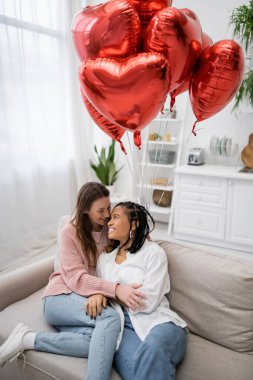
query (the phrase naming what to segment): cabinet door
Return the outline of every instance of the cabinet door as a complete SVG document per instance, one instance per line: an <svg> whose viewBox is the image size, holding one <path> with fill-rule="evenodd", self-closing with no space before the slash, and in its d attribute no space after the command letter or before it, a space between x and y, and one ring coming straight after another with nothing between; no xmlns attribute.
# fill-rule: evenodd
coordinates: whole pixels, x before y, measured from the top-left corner
<svg viewBox="0 0 253 380"><path fill-rule="evenodd" d="M227 213L226 234L226 240L228 241L245 244L252 246L252 253L253 251L253 181L248 180L229 180L228 189Z"/></svg>
<svg viewBox="0 0 253 380"><path fill-rule="evenodd" d="M178 198L180 201L189 202L193 204L210 206L213 207L226 208L226 198L227 180L222 178L217 177L212 177L188 175L181 175L178 188Z"/></svg>
<svg viewBox="0 0 253 380"><path fill-rule="evenodd" d="M199 236L207 238L223 239L225 231L225 211L224 209L197 206L184 202L180 202L176 207L174 229L175 233L181 233L191 235Z"/></svg>

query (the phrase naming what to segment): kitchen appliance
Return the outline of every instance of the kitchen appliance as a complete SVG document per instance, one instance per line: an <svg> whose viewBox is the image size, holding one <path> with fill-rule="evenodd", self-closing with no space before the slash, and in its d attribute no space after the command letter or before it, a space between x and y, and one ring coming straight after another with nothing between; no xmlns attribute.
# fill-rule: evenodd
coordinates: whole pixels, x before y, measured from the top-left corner
<svg viewBox="0 0 253 380"><path fill-rule="evenodd" d="M196 147L191 149L190 150L188 156L188 165L202 165L204 164L205 154L204 150L205 149Z"/></svg>

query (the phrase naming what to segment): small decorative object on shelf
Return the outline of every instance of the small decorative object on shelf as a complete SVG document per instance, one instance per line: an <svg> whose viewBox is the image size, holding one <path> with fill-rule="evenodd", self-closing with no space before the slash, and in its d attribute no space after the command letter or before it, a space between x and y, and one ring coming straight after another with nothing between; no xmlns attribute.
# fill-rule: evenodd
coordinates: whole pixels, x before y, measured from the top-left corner
<svg viewBox="0 0 253 380"><path fill-rule="evenodd" d="M163 164L168 165L173 163L175 155L175 153L174 151L170 151L154 149L148 151L149 157L151 163Z"/></svg>
<svg viewBox="0 0 253 380"><path fill-rule="evenodd" d="M157 178L152 178L151 180L151 184L154 185L165 186L169 186L170 182L171 182L169 178L159 177Z"/></svg>
<svg viewBox="0 0 253 380"><path fill-rule="evenodd" d="M177 117L177 112L175 104L170 115L171 119L176 119Z"/></svg>
<svg viewBox="0 0 253 380"><path fill-rule="evenodd" d="M171 137L170 132L169 134L168 132L164 134L162 138L162 140L167 142L171 141Z"/></svg>
<svg viewBox="0 0 253 380"><path fill-rule="evenodd" d="M212 136L210 142L210 151L211 155L216 156L230 157L234 157L238 155L239 151L239 146L237 143L233 144L232 138L231 138L224 136L220 138L216 136Z"/></svg>
<svg viewBox="0 0 253 380"><path fill-rule="evenodd" d="M153 201L157 206L164 207L169 207L171 206L172 196L173 191L169 191L159 190L155 189L153 192Z"/></svg>
<svg viewBox="0 0 253 380"><path fill-rule="evenodd" d="M248 168L252 169L253 167L253 133L249 135L249 141L247 146L242 150L241 155L242 162L243 162L246 168Z"/></svg>
<svg viewBox="0 0 253 380"><path fill-rule="evenodd" d="M153 133L148 135L148 140L151 141L158 141L162 139L162 137L157 133Z"/></svg>

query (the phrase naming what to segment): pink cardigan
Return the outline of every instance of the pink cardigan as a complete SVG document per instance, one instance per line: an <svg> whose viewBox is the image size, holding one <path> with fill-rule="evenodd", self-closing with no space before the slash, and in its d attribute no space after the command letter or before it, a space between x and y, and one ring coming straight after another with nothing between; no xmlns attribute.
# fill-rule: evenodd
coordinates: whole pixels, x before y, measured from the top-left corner
<svg viewBox="0 0 253 380"><path fill-rule="evenodd" d="M63 294L68 294L73 292L83 296L88 297L94 294L102 294L109 297L115 298L115 293L116 283L103 280L95 276L95 267L89 268L86 259L83 257L82 252L81 244L77 238L75 229L70 223L64 227L61 233L60 246L60 270L55 272L50 276L48 285L47 285L43 295L43 298L47 296Z"/></svg>

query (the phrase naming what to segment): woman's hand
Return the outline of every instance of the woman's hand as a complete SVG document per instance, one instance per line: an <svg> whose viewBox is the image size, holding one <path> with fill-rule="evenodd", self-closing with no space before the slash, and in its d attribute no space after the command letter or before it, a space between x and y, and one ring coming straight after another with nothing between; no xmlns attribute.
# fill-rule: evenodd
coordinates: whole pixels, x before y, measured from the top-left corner
<svg viewBox="0 0 253 380"><path fill-rule="evenodd" d="M96 294L89 297L87 302L85 305L85 311L87 315L89 314L92 319L96 319L97 315L101 315L102 310L102 306L105 308L107 308L107 298L104 296L100 294Z"/></svg>
<svg viewBox="0 0 253 380"><path fill-rule="evenodd" d="M136 290L142 286L141 284L135 284L127 285L117 284L115 294L116 292L116 297L127 307L134 311L139 311L143 310L146 306L146 302L145 301L147 297L145 293L138 290Z"/></svg>

